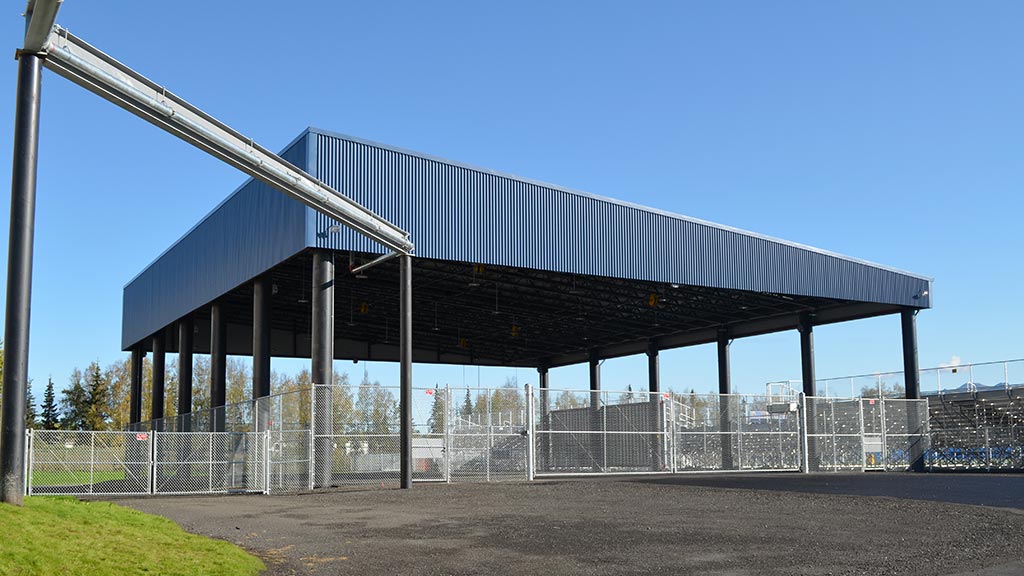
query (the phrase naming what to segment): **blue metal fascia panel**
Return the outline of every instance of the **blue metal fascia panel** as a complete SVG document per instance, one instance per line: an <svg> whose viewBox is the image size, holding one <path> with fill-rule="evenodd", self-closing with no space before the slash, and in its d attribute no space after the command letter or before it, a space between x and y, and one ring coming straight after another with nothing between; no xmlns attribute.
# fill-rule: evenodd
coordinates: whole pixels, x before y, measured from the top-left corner
<svg viewBox="0 0 1024 576"><path fill-rule="evenodd" d="M304 205L261 182L250 179L237 190L125 286L123 294L122 348L126 350L136 343L303 250L306 246L307 214ZM306 169L308 131L291 143L281 156L300 169Z"/></svg>
<svg viewBox="0 0 1024 576"><path fill-rule="evenodd" d="M310 128L311 167L322 181L411 233L419 257L541 269L551 271L794 295L812 296L925 308L930 306L931 282L929 278L786 241L699 220L342 135ZM327 229L336 222L308 208L315 227L307 237L309 247L382 253L381 247L343 227L335 234Z"/></svg>

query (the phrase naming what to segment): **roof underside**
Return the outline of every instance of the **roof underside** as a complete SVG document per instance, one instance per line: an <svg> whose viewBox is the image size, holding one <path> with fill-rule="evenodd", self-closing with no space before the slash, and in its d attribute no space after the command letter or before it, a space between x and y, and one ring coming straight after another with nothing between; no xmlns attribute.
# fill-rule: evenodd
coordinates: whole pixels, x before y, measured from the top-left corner
<svg viewBox="0 0 1024 576"><path fill-rule="evenodd" d="M351 138L310 130L287 149L288 160L411 233L419 255L414 260L414 359L419 362L554 366L585 360L592 351L605 358L641 352L653 338L664 348L711 342L723 326L735 337L792 329L800 312L812 312L819 324L929 307L930 279L798 245ZM336 356L342 359L397 360L398 268L396 260L371 269L362 280L347 273L351 257L356 263L370 259L379 249L310 209L298 212L271 190L246 185L126 287L123 345L126 349L191 312L197 321L196 351L208 352L208 304L218 296L227 305L229 354L251 354L252 278L268 270L277 288L272 303L272 353L277 356L309 357L311 250L327 249L336 255ZM216 290L207 285L210 277L218 279Z"/></svg>

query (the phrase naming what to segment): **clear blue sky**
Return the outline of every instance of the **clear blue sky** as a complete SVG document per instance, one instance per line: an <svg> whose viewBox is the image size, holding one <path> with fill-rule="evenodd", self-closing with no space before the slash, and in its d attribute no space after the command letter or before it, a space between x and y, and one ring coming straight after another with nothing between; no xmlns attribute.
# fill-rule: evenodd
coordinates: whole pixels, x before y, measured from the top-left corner
<svg viewBox="0 0 1024 576"><path fill-rule="evenodd" d="M1024 356L1020 304L1024 154L1023 4L1016 2L600 2L556 3L334 2L66 1L59 20L67 28L270 148L279 150L309 124L792 240L935 277L934 308L918 316L921 366ZM119 358L122 286L243 181L245 176L49 72L44 76L30 372L38 395L49 373L63 386L72 367ZM824 377L901 368L899 320L892 317L818 328L816 335L818 375ZM798 337L787 333L736 341L733 347L733 379L740 392L763 391L763 382L799 376ZM663 353L664 385L711 391L715 386L714 350L701 347ZM0 158L10 158L16 62L10 57L0 63L0 91L8 105L0 118ZM644 359L610 360L605 366L605 387L644 386ZM9 3L1 21L9 55L22 44L21 1ZM462 383L463 368L416 367L417 384ZM555 370L551 386L585 386L585 368ZM370 375L390 383L397 372L390 364L369 364ZM499 383L515 371L482 370L483 383ZM520 382L535 381L533 371L520 370ZM275 362L275 369L294 370L296 362ZM7 200L0 221L7 238ZM475 367L464 378L476 384Z"/></svg>

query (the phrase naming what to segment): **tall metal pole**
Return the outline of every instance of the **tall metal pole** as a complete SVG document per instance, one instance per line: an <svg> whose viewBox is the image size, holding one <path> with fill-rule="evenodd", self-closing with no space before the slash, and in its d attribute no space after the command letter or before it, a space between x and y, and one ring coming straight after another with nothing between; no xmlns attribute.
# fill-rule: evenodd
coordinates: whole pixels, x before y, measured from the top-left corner
<svg viewBox="0 0 1024 576"><path fill-rule="evenodd" d="M648 343L647 351L648 363L648 381L649 389L648 402L650 407L649 414L651 421L650 429L655 431L650 440L651 458L651 471L661 471L664 467L663 459L664 447L664 420L662 411L665 406L660 395L660 379L659 348L653 340Z"/></svg>
<svg viewBox="0 0 1024 576"><path fill-rule="evenodd" d="M211 356L210 360L211 370L210 382L211 414L210 431L215 432L225 432L225 426L226 381L227 341L226 313L223 304L219 301L213 303L211 307Z"/></svg>
<svg viewBox="0 0 1024 576"><path fill-rule="evenodd" d="M178 348L179 352L178 363L178 389L177 412L180 423L177 431L184 432L191 432L191 418L182 416L192 411L193 377L193 355L194 323L190 314L180 320L178 326Z"/></svg>
<svg viewBox="0 0 1024 576"><path fill-rule="evenodd" d="M916 310L906 309L901 312L902 336L904 363L905 390L908 403L907 415L908 419L908 432L912 434L916 432L920 435L912 439L909 452L911 470L922 473L925 469L923 432L926 427L922 425L919 403L910 401L920 399L920 377L919 372L916 321ZM927 408L923 417L927 419Z"/></svg>
<svg viewBox="0 0 1024 576"><path fill-rule="evenodd" d="M800 334L802 377L804 394L808 396L816 396L816 387L814 357L813 332L813 325L812 318L810 313L804 312L799 315L798 324L798 330Z"/></svg>
<svg viewBox="0 0 1024 576"><path fill-rule="evenodd" d="M807 427L804 432L805 436L817 430L816 409L816 399L817 395L815 373L813 339L813 326L811 314L805 311L798 316L798 330L800 334L802 377L802 389L805 401L805 420ZM808 471L815 471L819 470L817 451L817 445L812 441L808 441L805 457Z"/></svg>
<svg viewBox="0 0 1024 576"><path fill-rule="evenodd" d="M334 341L334 303L335 269L332 255L329 251L319 250L313 253L312 330L311 341L313 395L314 401L312 419L314 439L314 485L324 487L331 485L333 478L333 416L332 412Z"/></svg>
<svg viewBox="0 0 1024 576"><path fill-rule="evenodd" d="M401 489L412 489L413 464L412 459L412 256L402 255L400 261L401 272L400 277L400 380L400 402L401 420L400 424L401 474Z"/></svg>
<svg viewBox="0 0 1024 576"><path fill-rule="evenodd" d="M151 395L150 418L157 427L163 423L155 422L164 418L165 406L165 382L166 352L164 332L161 328L152 338L152 349L153 353L152 368L152 386ZM164 431L161 429L153 428L157 431Z"/></svg>
<svg viewBox="0 0 1024 576"><path fill-rule="evenodd" d="M595 351L591 351L589 357L589 373L590 395L589 418L589 444L592 461L592 467L595 472L603 472L605 459L602 450L604 443L604 430L602 418L601 403L600 361Z"/></svg>
<svg viewBox="0 0 1024 576"><path fill-rule="evenodd" d="M542 449L540 453L540 469L545 472L550 470L551 456L551 438L550 429L549 374L549 369L545 363L537 368L538 372L538 387L540 391L541 415L541 422L540 431L545 432L544 438L541 445Z"/></svg>
<svg viewBox="0 0 1024 576"><path fill-rule="evenodd" d="M731 394L730 340L728 331L723 328L718 331L717 338L717 348L719 387L720 431L722 432L720 439L722 451L721 456L722 468L728 470L734 467L732 444L733 440L733 414L730 409L733 401Z"/></svg>
<svg viewBox="0 0 1024 576"><path fill-rule="evenodd" d="M270 275L265 273L253 282L253 380L252 397L255 404L256 422L256 430L262 432L267 429L269 422L269 404L265 398L271 394L271 299L273 288Z"/></svg>
<svg viewBox="0 0 1024 576"><path fill-rule="evenodd" d="M6 308L4 342L4 381L2 415L2 430L0 434L0 487L3 502L21 506L25 489L25 423L33 247L41 85L41 59L37 54L21 53L19 60L13 159Z"/></svg>
<svg viewBox="0 0 1024 576"><path fill-rule="evenodd" d="M129 423L132 425L138 424L141 420L142 408L142 394L143 364L145 353L141 343L137 343L131 349L131 354L129 402Z"/></svg>

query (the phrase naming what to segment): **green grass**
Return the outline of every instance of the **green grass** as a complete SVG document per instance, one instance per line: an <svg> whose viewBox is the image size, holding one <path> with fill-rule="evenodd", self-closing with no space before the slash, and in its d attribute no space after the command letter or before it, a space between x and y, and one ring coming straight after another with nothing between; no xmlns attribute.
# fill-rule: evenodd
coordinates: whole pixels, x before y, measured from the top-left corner
<svg viewBox="0 0 1024 576"><path fill-rule="evenodd" d="M46 471L33 471L31 478L32 486L83 485L94 483L98 483L113 480L125 480L125 472L122 470L112 470L106 471L100 470L92 472L92 482L90 482L90 472L87 470L78 470L74 471L60 471L56 472Z"/></svg>
<svg viewBox="0 0 1024 576"><path fill-rule="evenodd" d="M212 576L247 576L257 574L266 567L260 560L232 544L186 533L172 521L105 502L82 502L70 497L27 497L22 508L0 503L0 574L12 576L45 575L91 576L130 575L192 576L200 574Z"/></svg>

